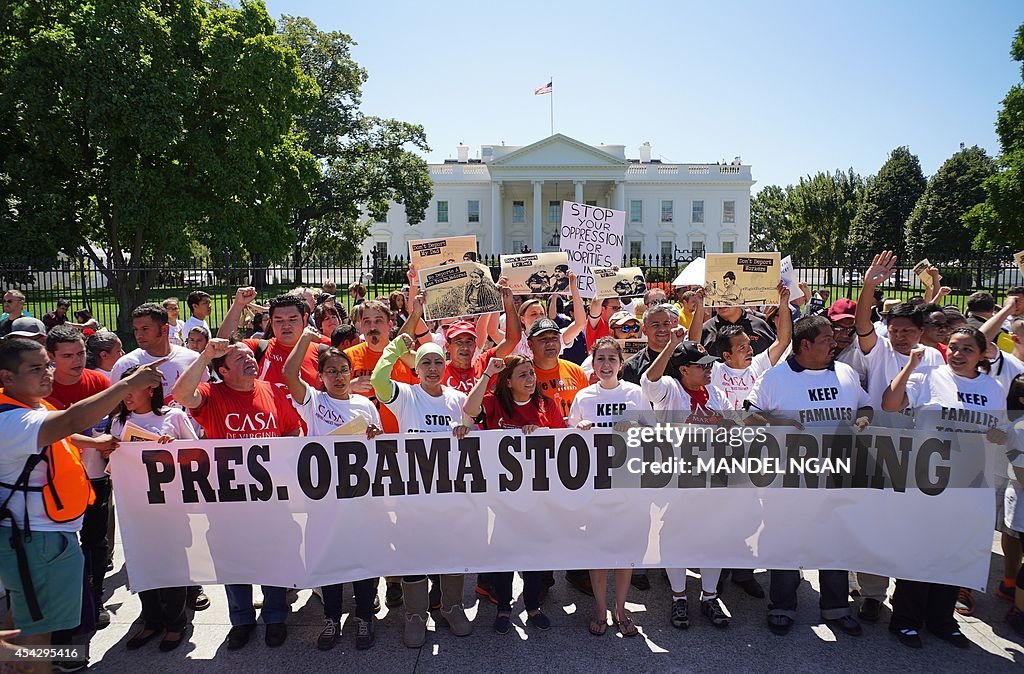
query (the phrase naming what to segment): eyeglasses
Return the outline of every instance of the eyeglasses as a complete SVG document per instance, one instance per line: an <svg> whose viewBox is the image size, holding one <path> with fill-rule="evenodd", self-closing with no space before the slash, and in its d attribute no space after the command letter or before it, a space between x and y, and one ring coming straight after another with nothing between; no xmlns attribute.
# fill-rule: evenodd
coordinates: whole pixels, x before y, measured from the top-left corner
<svg viewBox="0 0 1024 674"><path fill-rule="evenodd" d="M847 327L833 325L832 328L833 332L837 334L845 334L849 335L855 333L855 326Z"/></svg>
<svg viewBox="0 0 1024 674"><path fill-rule="evenodd" d="M347 368L337 369L331 368L327 368L321 373L324 375L330 377L336 377L342 375L348 375L351 373L351 369Z"/></svg>
<svg viewBox="0 0 1024 674"><path fill-rule="evenodd" d="M705 370L711 369L713 367L713 363L702 364L696 363L692 363L688 365L695 367L698 367Z"/></svg>
<svg viewBox="0 0 1024 674"><path fill-rule="evenodd" d="M639 333L642 328L638 325L618 325L613 329L626 333L632 333L634 332Z"/></svg>

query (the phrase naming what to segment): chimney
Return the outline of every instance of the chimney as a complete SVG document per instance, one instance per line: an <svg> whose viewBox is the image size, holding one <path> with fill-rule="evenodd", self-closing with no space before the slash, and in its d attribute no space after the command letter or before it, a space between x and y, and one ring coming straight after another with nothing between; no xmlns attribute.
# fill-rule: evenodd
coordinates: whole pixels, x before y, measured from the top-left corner
<svg viewBox="0 0 1024 674"><path fill-rule="evenodd" d="M651 146L649 142L645 142L645 143L639 147L640 153L640 163L650 163L651 159Z"/></svg>
<svg viewBox="0 0 1024 674"><path fill-rule="evenodd" d="M468 163L469 155L469 147L461 143L460 143L457 150L458 163Z"/></svg>

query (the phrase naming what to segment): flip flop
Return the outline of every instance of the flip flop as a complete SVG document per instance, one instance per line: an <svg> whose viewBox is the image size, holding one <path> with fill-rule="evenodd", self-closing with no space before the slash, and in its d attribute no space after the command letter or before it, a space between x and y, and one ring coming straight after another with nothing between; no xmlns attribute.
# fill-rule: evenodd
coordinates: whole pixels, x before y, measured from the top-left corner
<svg viewBox="0 0 1024 674"><path fill-rule="evenodd" d="M591 634L595 636L603 636L606 632L608 626L607 622L595 618L591 620L588 629Z"/></svg>
<svg viewBox="0 0 1024 674"><path fill-rule="evenodd" d="M638 635L638 630L632 621L630 616L627 612L622 620L614 619L615 624L620 634L624 637L632 637Z"/></svg>

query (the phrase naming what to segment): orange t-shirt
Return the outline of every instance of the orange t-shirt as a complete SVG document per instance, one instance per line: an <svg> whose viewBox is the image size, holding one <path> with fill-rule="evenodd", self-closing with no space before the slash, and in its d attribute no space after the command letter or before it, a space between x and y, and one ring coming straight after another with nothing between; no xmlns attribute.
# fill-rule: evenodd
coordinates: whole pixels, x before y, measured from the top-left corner
<svg viewBox="0 0 1024 674"><path fill-rule="evenodd" d="M563 417L568 417L572 403L578 391L589 386L588 378L580 366L565 360L559 359L556 367L548 370L543 370L535 366L537 381L543 395L553 400L559 404L559 408Z"/></svg>
<svg viewBox="0 0 1024 674"><path fill-rule="evenodd" d="M352 379L363 376L370 376L383 353L377 352L370 349L366 342L362 342L345 350L352 363ZM397 419L391 411L376 398L375 393L371 388L369 393L362 394L371 400L380 414L383 429L385 433L398 433L399 431ZM411 384L418 384L418 379L414 372L399 360L393 367L391 380Z"/></svg>
<svg viewBox="0 0 1024 674"><path fill-rule="evenodd" d="M271 338L268 342L268 347L258 364L258 378L276 385L287 386L282 372L285 361L291 352L294 346L286 346L275 338ZM318 344L310 344L300 368L300 378L311 386L316 387L318 374ZM256 339L248 339L243 342L256 354L260 340Z"/></svg>

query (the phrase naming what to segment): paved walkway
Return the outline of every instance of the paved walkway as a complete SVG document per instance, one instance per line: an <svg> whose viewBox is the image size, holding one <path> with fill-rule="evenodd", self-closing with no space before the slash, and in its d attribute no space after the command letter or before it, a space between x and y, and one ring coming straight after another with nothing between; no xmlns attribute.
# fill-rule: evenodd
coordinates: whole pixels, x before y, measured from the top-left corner
<svg viewBox="0 0 1024 674"><path fill-rule="evenodd" d="M213 606L196 615L190 640L171 654L158 653L155 641L138 651L126 652L125 642L139 627L133 624L140 612L138 598L125 589L126 578L120 546L115 553L115 571L108 580L108 606L113 623L92 641L92 669L99 672L208 672L302 672L335 670L389 672L524 671L731 671L842 672L900 671L1024 672L1024 640L1002 621L1009 603L978 592L976 616L960 620L963 631L975 644L965 652L925 635L925 648L917 652L901 645L887 632L888 609L879 625L865 625L865 634L857 639L834 633L817 618L816 573L809 573L800 590L799 622L785 638L770 634L765 624L766 600L754 600L729 583L723 597L735 620L727 630L714 629L699 615L691 615L691 629L678 632L668 624L669 587L660 571L651 571L652 588L644 593L631 588L628 605L643 635L633 639L622 639L611 626L604 638L591 637L585 626L593 601L565 584L560 573L544 608L554 624L549 632L524 628L525 612L517 616L514 630L505 636L493 633L494 606L477 604L467 580L467 612L474 621L475 634L461 639L432 624L423 649L406 649L401 642L401 612L382 610L377 627L377 643L370 651L355 651L353 629L346 627L340 644L330 652L317 651L314 643L323 623L321 602L311 591L301 591L290 615L288 642L276 650L264 646L261 628L243 651L229 652L223 647L229 625L225 595L220 587L207 587ZM1001 576L1002 560L994 538L990 588ZM699 579L690 577L690 593L699 593ZM767 589L767 574L761 571L757 577ZM353 608L349 594L345 608Z"/></svg>

